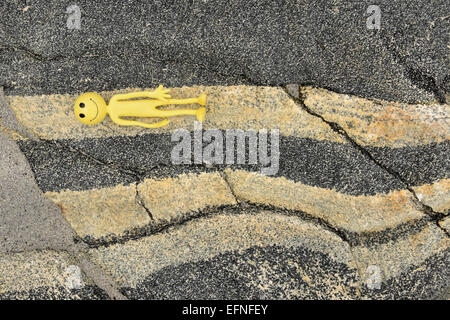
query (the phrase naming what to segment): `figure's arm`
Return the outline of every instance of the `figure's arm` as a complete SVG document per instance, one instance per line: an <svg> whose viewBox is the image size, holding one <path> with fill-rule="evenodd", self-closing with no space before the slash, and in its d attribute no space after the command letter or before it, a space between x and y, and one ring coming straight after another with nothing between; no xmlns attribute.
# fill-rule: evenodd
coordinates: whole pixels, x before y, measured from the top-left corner
<svg viewBox="0 0 450 320"><path fill-rule="evenodd" d="M151 98L158 99L164 101L165 101L171 97L168 93L171 89L165 89L161 84L158 88L153 91L134 92L132 93L120 94L114 95L111 99L111 101L126 100L138 98Z"/></svg>
<svg viewBox="0 0 450 320"><path fill-rule="evenodd" d="M116 123L116 124L128 126L139 126L147 128L157 128L162 127L166 125L170 122L168 119L163 120L159 122L153 123L147 123L138 121L121 119L120 117L111 117L112 121Z"/></svg>

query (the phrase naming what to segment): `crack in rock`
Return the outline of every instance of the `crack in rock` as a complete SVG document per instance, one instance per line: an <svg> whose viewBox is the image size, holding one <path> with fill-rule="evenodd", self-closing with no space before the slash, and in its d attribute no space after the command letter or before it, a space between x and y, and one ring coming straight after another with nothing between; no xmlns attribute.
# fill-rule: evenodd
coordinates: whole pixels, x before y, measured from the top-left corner
<svg viewBox="0 0 450 320"><path fill-rule="evenodd" d="M283 87L284 90L289 97L295 102L305 111L309 114L320 119L325 123L335 132L342 136L352 145L371 161L389 174L395 179L401 182L409 192L413 195L413 199L415 203L419 206L421 211L428 216L433 219L433 220L439 228L447 234L446 230L439 225L439 221L446 215L439 212L435 212L431 207L421 202L413 188L396 172L387 167L383 164L376 160L372 154L362 146L355 141L350 136L338 123L326 120L323 116L319 114L308 108L304 102L304 96L300 93L298 98L290 94L290 89Z"/></svg>

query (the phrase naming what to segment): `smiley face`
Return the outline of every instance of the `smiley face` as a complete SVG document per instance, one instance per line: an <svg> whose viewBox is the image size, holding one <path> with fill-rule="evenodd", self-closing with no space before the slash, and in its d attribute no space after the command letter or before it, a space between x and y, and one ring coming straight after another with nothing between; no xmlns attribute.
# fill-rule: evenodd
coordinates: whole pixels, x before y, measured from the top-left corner
<svg viewBox="0 0 450 320"><path fill-rule="evenodd" d="M103 98L98 94L93 92L89 92L81 95L76 101L74 107L74 111L76 116L79 121L85 124L91 125L100 123L105 117L107 113L107 109L106 104Z"/></svg>

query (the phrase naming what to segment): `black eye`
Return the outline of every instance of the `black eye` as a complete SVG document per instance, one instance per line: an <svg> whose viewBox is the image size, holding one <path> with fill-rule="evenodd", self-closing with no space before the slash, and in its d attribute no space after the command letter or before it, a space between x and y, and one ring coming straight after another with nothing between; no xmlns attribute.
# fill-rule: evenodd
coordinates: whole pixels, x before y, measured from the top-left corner
<svg viewBox="0 0 450 320"><path fill-rule="evenodd" d="M79 114L80 118L84 118L85 116L85 115L81 113Z"/></svg>
<svg viewBox="0 0 450 320"><path fill-rule="evenodd" d="M85 104L83 103L81 103L79 104L80 108L84 108L85 106Z"/></svg>

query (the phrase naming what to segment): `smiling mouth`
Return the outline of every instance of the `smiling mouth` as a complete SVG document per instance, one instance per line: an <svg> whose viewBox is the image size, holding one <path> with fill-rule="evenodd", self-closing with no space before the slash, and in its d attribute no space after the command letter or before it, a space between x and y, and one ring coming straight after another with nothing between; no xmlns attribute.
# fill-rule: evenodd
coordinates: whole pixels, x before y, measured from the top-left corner
<svg viewBox="0 0 450 320"><path fill-rule="evenodd" d="M97 108L97 112L95 117L91 120L90 119L91 122L95 120L97 118L98 114L98 106L92 98L90 100L95 104Z"/></svg>

